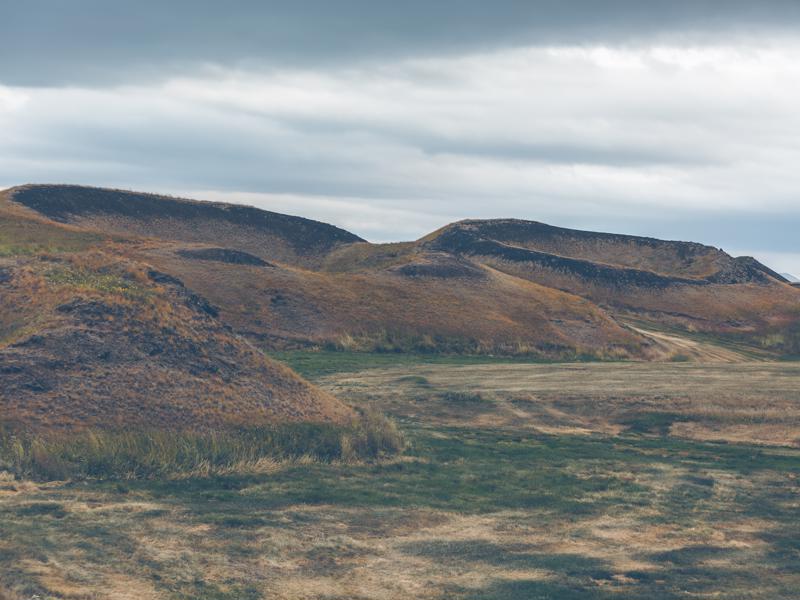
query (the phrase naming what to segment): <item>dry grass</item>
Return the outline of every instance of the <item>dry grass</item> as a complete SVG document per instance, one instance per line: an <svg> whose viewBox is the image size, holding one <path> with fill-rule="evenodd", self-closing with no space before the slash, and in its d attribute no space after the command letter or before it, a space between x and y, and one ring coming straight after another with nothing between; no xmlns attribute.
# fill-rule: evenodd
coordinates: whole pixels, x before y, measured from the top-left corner
<svg viewBox="0 0 800 600"><path fill-rule="evenodd" d="M278 467L278 461L333 461L356 462L363 460L377 460L400 453L405 445L403 436L394 423L376 410L368 408L346 425L307 423L293 423L219 430L191 431L131 429L123 430L31 431L6 427L0 422L0 466L18 477L42 480L93 479L181 478L270 473Z"/></svg>
<svg viewBox="0 0 800 600"><path fill-rule="evenodd" d="M99 245L110 237L98 232L87 231L74 227L55 223L9 202L7 191L0 191L0 257L26 256L47 253L58 253L84 251L93 246Z"/></svg>
<svg viewBox="0 0 800 600"><path fill-rule="evenodd" d="M554 519L552 514L539 511L498 511L482 515L403 508L391 510L297 505L271 512L267 521L240 516L243 525L204 524L201 513L186 513L169 502L142 503L137 497L118 499L99 491L48 494L48 498L59 500L71 524L50 532L65 545L49 551L47 563L28 559L18 567L45 597L168 598L168 590L181 590L178 597L321 599L333 597L377 600L452 597L446 590L461 589L460 594L482 594L497 582L538 581L551 584L563 581L564 572L591 572L581 584L588 595L606 589L624 598L635 597L642 576L669 578L670 565L662 563L661 554L711 546L722 557L704 568L738 568L743 559L755 564L766 560L771 548L763 540L775 525L766 519L738 517L714 525L692 520L685 522L654 522L651 506L604 515ZM75 551L68 541L80 524L120 532L131 555L115 564ZM668 494L681 486L682 472L672 471L637 480L655 494ZM27 505L22 497L2 508L19 510ZM114 542L90 537L92 546ZM786 573L780 580L789 585L793 575ZM765 597L789 599L780 593ZM258 493L244 488L243 495Z"/></svg>
<svg viewBox="0 0 800 600"><path fill-rule="evenodd" d="M618 317L641 319L649 330L673 326L678 332L696 330L747 346L760 346L763 355L791 354L797 339L786 339L786 328L798 321L796 288L780 284L674 285L656 289L589 278L530 264L435 250L430 244L441 231L418 242L371 245L334 228L273 214L258 227L233 217L236 210L221 210L214 205L114 190L54 186L24 190L54 201L61 194L84 208L69 216L72 225L55 224L8 200L8 191L0 201L0 254L5 243L15 255L43 251L73 251L108 237L96 232L115 233L119 243L104 245L128 259L149 263L180 279L221 308L222 321L273 349L347 344L348 348L369 351L403 351L483 353L565 359L586 358L615 360L633 357L647 359L696 358L697 352L666 340L619 325ZM680 247L668 242L630 244L613 237L574 233L554 239L505 239L509 243L540 249L561 256L590 257L602 264L648 269L660 275L701 277L724 267L732 260L713 248ZM210 246L247 251L273 264L268 267L216 263L180 257L180 251ZM24 230L33 224L50 232L30 236ZM120 210L113 214L99 209L108 201ZM126 202L145 211L131 211Z"/></svg>
<svg viewBox="0 0 800 600"><path fill-rule="evenodd" d="M677 286L664 290L620 289L522 266L474 260L470 277L410 277L395 269L413 263L450 268L416 245L354 246L325 255L299 252L286 237L212 219L155 218L137 223L89 214L80 228L52 224L1 198L0 203L0 352L8 365L0 392L1 409L52 427L113 420L134 425L208 423L224 417L237 424L324 415L343 422L352 414L326 392L395 416L409 442L406 454L389 460L356 459L399 438L395 428L375 421L356 435L313 436L312 445L332 440L335 453L313 457L304 451L256 452L258 444L238 437L227 452L209 452L179 434L162 441L162 456L148 444L54 442L22 451L29 465L40 459L83 481L36 483L31 468L0 473L0 598L29 599L379 600L417 598L476 600L548 598L592 600L723 598L794 600L800 585L798 530L800 406L798 364L522 364L414 365L327 376L316 380L327 392L309 386L197 309L197 299L148 277L149 266L177 276L221 308L222 321L272 347L331 343L359 349L495 352L536 356L737 360L787 348L787 326L796 319L797 289L775 285ZM178 258L176 249L232 245L282 264L273 267L237 266ZM572 248L578 255L602 252L619 264L675 271L668 255L586 245ZM766 352L717 344L704 331L763 341ZM150 466L149 477L98 482L85 466L105 464L117 478L142 473L140 462ZM707 275L717 257L707 254L688 267L687 275ZM82 318L58 307L77 301L103 313ZM91 229L124 232L116 242L101 239ZM623 316L647 334L619 325L612 315ZM24 381L15 366L40 365ZM158 233L169 240L126 237ZM34 389L58 374L47 391Z"/></svg>
<svg viewBox="0 0 800 600"><path fill-rule="evenodd" d="M336 346L368 351L492 353L546 357L578 357L582 355L613 359L642 355L642 338L611 320L603 311L581 298L487 269L483 279L405 277L377 268L356 268L343 272L314 271L286 266L270 269L203 263L183 259L175 253L177 246L152 244L141 248L137 256L164 271L178 274L188 285L222 308L221 317L236 328L262 340L267 347Z"/></svg>
<svg viewBox="0 0 800 600"><path fill-rule="evenodd" d="M246 471L186 474L177 479L88 485L39 484L0 477L0 581L21 597L61 598L248 599L318 600L475 599L582 598L612 600L739 597L754 600L793 600L800 578L796 565L797 449L684 441L675 425L651 417L666 408L702 424L732 413L731 422L752 421L748 440L764 441L764 424L787 413L787 429L798 432L796 383L800 367L790 364L710 365L477 365L423 365L326 376L318 382L361 406L379 406L395 414L411 437L408 455L379 463L363 463L266 460Z"/></svg>
<svg viewBox="0 0 800 600"><path fill-rule="evenodd" d="M800 445L800 363L668 364L627 363L617 364L584 363L580 364L480 364L464 366L422 365L415 367L386 368L331 376L320 380L326 388L339 395L355 397L367 392L387 410L406 416L421 417L444 425L483 426L520 426L548 433L619 433L625 431L644 433L666 433L691 439L793 446ZM467 391L484 395L484 403L446 402L446 394L439 402L431 402L430 392L436 390ZM428 386L421 392L416 380L425 380Z"/></svg>
<svg viewBox="0 0 800 600"><path fill-rule="evenodd" d="M0 287L0 361L6 369L0 399L4 419L45 427L114 427L124 424L147 428L164 426L187 428L294 421L345 422L353 413L331 396L311 386L286 367L275 362L213 318L213 310L206 301L178 284L155 277L146 265L125 259L108 250L96 250L63 256L21 260L4 270L5 283Z"/></svg>

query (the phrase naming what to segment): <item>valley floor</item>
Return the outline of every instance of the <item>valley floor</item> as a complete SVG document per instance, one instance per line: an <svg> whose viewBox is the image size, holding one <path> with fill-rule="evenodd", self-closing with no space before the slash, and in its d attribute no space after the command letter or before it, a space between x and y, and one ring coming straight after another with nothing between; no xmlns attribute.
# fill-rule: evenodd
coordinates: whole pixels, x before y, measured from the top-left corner
<svg viewBox="0 0 800 600"><path fill-rule="evenodd" d="M29 598L366 600L419 598L479 600L692 598L795 599L800 580L800 363L695 364L585 363L547 365L482 361L295 354L283 357L322 386L355 405L375 404L398 420L411 444L405 455L382 464L264 464L263 473L165 481L41 484L0 479L0 598Z"/></svg>

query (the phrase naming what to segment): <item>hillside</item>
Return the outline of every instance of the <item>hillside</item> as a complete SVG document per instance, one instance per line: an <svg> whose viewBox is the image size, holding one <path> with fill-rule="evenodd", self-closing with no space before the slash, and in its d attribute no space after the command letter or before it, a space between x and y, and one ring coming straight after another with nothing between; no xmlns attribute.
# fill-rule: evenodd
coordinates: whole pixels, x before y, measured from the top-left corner
<svg viewBox="0 0 800 600"><path fill-rule="evenodd" d="M579 271L585 263L614 267L620 272L616 274L625 279L636 278L635 272L646 272L677 280L734 283L757 280L764 282L766 276L785 281L783 277L750 258L734 258L716 248L693 242L668 241L645 237L565 229L540 223L515 219L497 219L493 220L467 220L449 225L423 239L431 246L458 251L477 252L482 251L513 260L527 259L534 262L548 255L574 260L561 262L558 266L565 270ZM529 250L538 254L525 255L520 249ZM640 282L649 285L656 282L652 279Z"/></svg>
<svg viewBox="0 0 800 600"><path fill-rule="evenodd" d="M246 207L76 186L25 186L7 191L7 210L99 241L107 252L173 277L217 308L219 320L265 349L317 347L358 350L513 354L558 359L579 357L661 359L680 358L739 359L790 354L796 345L796 325L800 320L800 293L781 276L751 258L734 258L715 248L694 243L564 229L534 222L509 219L455 222L415 242L372 244L334 226Z"/></svg>
<svg viewBox="0 0 800 600"><path fill-rule="evenodd" d="M254 254L265 260L278 260L289 263L304 263L311 262L341 244L363 241L355 235L331 225L299 217L290 216L238 205L195 201L127 191L64 185L37 185L14 188L11 192L15 202L48 219L110 234L213 244Z"/></svg>
<svg viewBox="0 0 800 600"><path fill-rule="evenodd" d="M216 319L217 309L174 277L127 258L112 250L117 241L21 215L5 205L0 207L0 317L0 410L5 420L35 427L134 426L201 429L219 426L299 421L342 422L351 416L350 409L263 354Z"/></svg>
<svg viewBox="0 0 800 600"><path fill-rule="evenodd" d="M570 292L593 301L621 319L632 318L660 326L680 327L684 330L755 337L766 331L776 331L797 322L800 317L800 299L785 278L750 257L732 257L715 248L694 243L665 241L648 238L569 230L518 220L464 221L446 227L423 239L423 246L463 257L511 275Z"/></svg>

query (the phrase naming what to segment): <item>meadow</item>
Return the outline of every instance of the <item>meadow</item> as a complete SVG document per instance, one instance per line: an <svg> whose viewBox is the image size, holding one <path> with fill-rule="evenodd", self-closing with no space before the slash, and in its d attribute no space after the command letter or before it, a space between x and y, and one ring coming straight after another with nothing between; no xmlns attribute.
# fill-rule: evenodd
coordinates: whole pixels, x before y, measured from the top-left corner
<svg viewBox="0 0 800 600"><path fill-rule="evenodd" d="M357 407L381 411L396 421L406 440L405 452L392 456L321 460L306 456L277 456L250 469L119 479L76 478L68 481L39 481L0 474L0 599L284 599L365 600L418 598L476 600L694 598L795 599L800 582L800 363L590 363L550 364L416 356L289 353L281 357L317 383Z"/></svg>

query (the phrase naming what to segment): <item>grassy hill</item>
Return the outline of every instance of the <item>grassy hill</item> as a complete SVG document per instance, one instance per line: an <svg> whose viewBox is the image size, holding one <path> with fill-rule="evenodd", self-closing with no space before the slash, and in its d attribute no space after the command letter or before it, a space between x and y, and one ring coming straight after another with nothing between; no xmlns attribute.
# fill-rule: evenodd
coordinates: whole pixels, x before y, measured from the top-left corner
<svg viewBox="0 0 800 600"><path fill-rule="evenodd" d="M526 256L518 250L525 249L538 254L539 259L546 255L565 259L561 266L566 270L580 271L581 263L617 268L621 277L626 273L632 278L636 272L648 273L680 281L703 281L735 283L755 280L765 282L769 277L786 282L785 278L750 258L734 258L714 247L692 242L668 241L644 237L567 229L536 222L513 219L467 220L452 224L424 238L425 242L434 247L462 250L478 249L502 256ZM535 260L536 254L530 254L531 260Z"/></svg>
<svg viewBox="0 0 800 600"><path fill-rule="evenodd" d="M0 293L3 344L0 348L0 370L3 376L0 404L5 419L46 427L81 426L162 426L195 428L304 420L343 422L351 412L331 396L318 390L229 331L215 317L216 309L173 278L99 252L55 260L41 258L2 269L4 284Z"/></svg>
<svg viewBox="0 0 800 600"><path fill-rule="evenodd" d="M218 310L203 297L186 288L180 280L126 256L126 242L100 233L93 233L27 215L4 202L0 206L0 245L7 250L0 259L0 408L4 421L39 428L112 427L132 426L189 429L305 421L343 423L352 417L352 411L328 394L312 386L283 365L271 360L217 319Z"/></svg>
<svg viewBox="0 0 800 600"><path fill-rule="evenodd" d="M665 327L688 333L701 332L717 335L726 342L734 341L770 348L770 337L790 331L800 319L796 289L783 277L750 257L732 257L715 248L694 243L666 241L630 236L569 230L518 220L491 221L464 221L446 227L423 239L423 246L455 255L513 276L572 293L590 300L621 321L638 320L658 329ZM771 345L777 352L788 351L788 343Z"/></svg>
<svg viewBox="0 0 800 600"><path fill-rule="evenodd" d="M325 254L337 245L363 241L357 236L334 226L307 219L260 210L252 207L220 203L202 202L128 191L65 185L30 185L11 189L10 195L16 203L56 222L76 225L89 230L95 230L127 236L135 235L150 238L214 244L227 248L249 252L267 260L275 259L290 263L313 262L316 257Z"/></svg>
<svg viewBox="0 0 800 600"><path fill-rule="evenodd" d="M521 355L545 359L601 358L673 359L682 357L683 346L647 332L669 330L671 335L706 334L705 343L740 347L744 356L790 354L795 343L792 327L800 321L800 293L781 276L751 258L734 258L717 249L699 244L563 229L539 223L509 219L453 223L415 242L371 244L334 226L246 207L76 186L25 186L7 191L8 206L52 225L62 223L85 236L116 236L103 242L106 250L174 277L219 309L219 320L263 347L274 350L321 348L359 351Z"/></svg>

